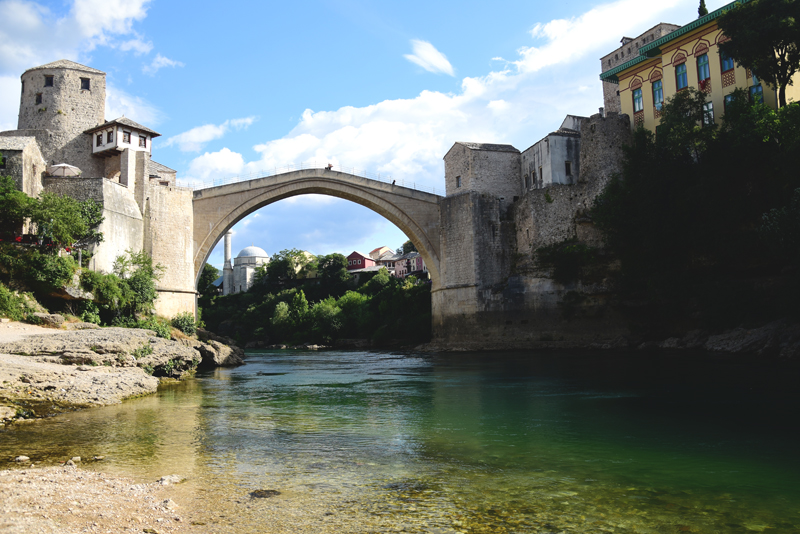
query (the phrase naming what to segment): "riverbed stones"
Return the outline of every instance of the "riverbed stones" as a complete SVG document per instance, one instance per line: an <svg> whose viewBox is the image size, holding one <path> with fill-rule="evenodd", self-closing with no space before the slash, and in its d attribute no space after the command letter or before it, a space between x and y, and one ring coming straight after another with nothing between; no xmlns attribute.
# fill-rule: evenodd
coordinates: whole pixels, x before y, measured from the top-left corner
<svg viewBox="0 0 800 534"><path fill-rule="evenodd" d="M166 486L169 485L178 484L186 480L183 476L176 474L171 475L163 476L158 480L158 484Z"/></svg>
<svg viewBox="0 0 800 534"><path fill-rule="evenodd" d="M204 344L198 344L195 348L200 352L202 359L201 366L206 368L235 366L243 364L243 350L239 347L227 345L215 340L210 340Z"/></svg>
<svg viewBox="0 0 800 534"><path fill-rule="evenodd" d="M13 419L17 414L17 410L14 408L6 406L0 406L0 420L6 420Z"/></svg>
<svg viewBox="0 0 800 534"><path fill-rule="evenodd" d="M282 493L278 490L266 489L258 489L260 490L255 490L250 493L251 498L269 498L280 495Z"/></svg>
<svg viewBox="0 0 800 534"><path fill-rule="evenodd" d="M22 455L15 457L14 461L18 463L25 463L30 461L30 458L27 456Z"/></svg>

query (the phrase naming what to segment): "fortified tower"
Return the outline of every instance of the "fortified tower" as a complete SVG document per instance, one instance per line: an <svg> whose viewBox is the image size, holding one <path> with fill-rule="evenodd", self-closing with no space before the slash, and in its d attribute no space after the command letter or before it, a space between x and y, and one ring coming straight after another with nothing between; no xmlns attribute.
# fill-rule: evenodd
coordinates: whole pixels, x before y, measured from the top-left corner
<svg viewBox="0 0 800 534"><path fill-rule="evenodd" d="M104 122L106 88L104 72L67 60L60 60L26 70L21 77L22 87L17 135L35 135L42 150L42 154L47 164L68 163L79 167L87 177L103 177L105 168L103 160L92 157L92 137L83 132Z"/></svg>

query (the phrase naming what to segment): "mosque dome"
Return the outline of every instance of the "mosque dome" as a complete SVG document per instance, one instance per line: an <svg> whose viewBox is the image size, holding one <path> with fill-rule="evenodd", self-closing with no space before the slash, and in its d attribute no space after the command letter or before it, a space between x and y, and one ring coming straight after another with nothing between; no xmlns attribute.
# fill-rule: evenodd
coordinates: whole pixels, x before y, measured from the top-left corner
<svg viewBox="0 0 800 534"><path fill-rule="evenodd" d="M248 246L241 251L237 256L237 258L253 257L268 258L268 254L261 248L256 246Z"/></svg>

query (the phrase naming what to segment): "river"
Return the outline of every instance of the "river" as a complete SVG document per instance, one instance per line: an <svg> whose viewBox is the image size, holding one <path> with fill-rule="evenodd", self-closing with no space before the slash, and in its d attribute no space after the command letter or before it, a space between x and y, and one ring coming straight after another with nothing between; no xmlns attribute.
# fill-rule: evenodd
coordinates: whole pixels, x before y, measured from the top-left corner
<svg viewBox="0 0 800 534"><path fill-rule="evenodd" d="M104 461L84 465L149 481L176 472L189 480L176 487L176 501L197 511L190 519L203 532L340 532L524 533L530 532L621 533L795 533L800 531L800 373L796 364L695 354L572 352L449 354L281 351L248 353L246 366L204 373L180 384L162 386L156 395L0 430L0 456L28 455L41 466L74 456L106 456ZM261 488L281 492L271 498L252 498L250 493Z"/></svg>

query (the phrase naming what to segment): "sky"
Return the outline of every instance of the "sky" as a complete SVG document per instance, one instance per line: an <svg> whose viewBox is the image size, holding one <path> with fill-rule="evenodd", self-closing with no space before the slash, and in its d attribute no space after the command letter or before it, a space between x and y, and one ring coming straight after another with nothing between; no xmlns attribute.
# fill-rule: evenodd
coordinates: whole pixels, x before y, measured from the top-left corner
<svg viewBox="0 0 800 534"><path fill-rule="evenodd" d="M559 126L566 114L589 116L603 106L599 58L618 47L622 36L635 37L661 21L683 25L697 18L698 0L669 0L644 4L640 0L594 1L587 0L479 2L474 0L382 2L363 0L307 0L299 2L144 0L72 0L52 1L0 0L0 131L16 129L21 75L28 68L60 59L72 60L107 72L106 120L125 116L161 133L152 143L152 159L176 170L180 184L196 187L207 181L305 163L344 165L415 183L422 189L444 191L444 155L456 141L508 143L523 151ZM397 249L407 238L393 224L365 207L334 197L307 194L276 202L246 217L233 227L233 253L254 244L270 254L295 247L317 254L365 252L384 245ZM224 260L221 240L208 261L221 269ZM708 0L709 12L725 5L726 1Z"/></svg>

